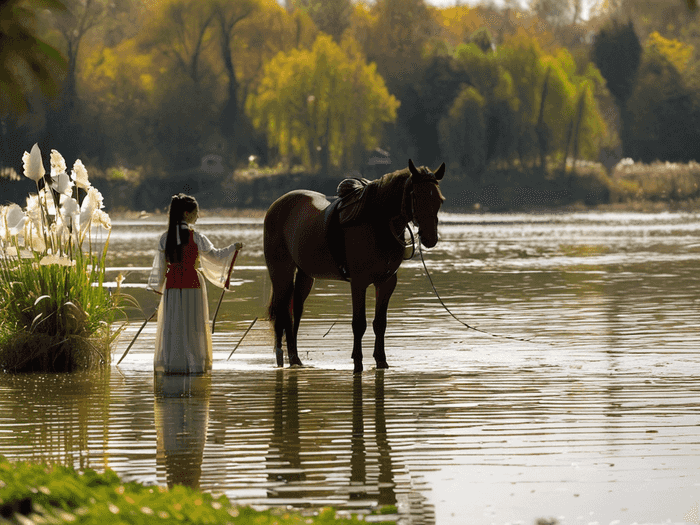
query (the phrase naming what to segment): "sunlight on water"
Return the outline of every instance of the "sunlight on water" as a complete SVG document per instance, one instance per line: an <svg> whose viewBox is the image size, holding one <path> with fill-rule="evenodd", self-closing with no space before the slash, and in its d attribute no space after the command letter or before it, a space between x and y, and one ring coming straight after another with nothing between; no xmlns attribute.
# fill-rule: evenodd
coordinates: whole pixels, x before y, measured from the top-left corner
<svg viewBox="0 0 700 525"><path fill-rule="evenodd" d="M152 374L153 324L144 330L124 362L101 375L0 376L0 453L10 458L57 461L83 468L112 468L126 479L158 484L187 483L246 504L307 508L330 505L351 512L366 512L384 505L396 505L401 524L534 523L537 518L555 518L562 524L684 523L684 516L700 498L698 371L700 364L700 218L697 214L576 213L529 215L442 215L438 246L422 254L444 304L460 321L485 332L469 330L442 307L426 277L419 255L404 263L390 308L386 350L391 368L385 372L371 370L372 323L364 339L366 373L353 378L350 356L352 341L349 289L346 283L318 282L307 303L299 344L304 369L275 369L269 329L262 320L270 291L262 254L262 219L204 219L197 227L219 246L240 240L246 245L234 271L235 289L225 296L214 337L214 370L209 377L162 379ZM110 246L108 280L126 273L125 292L136 296L144 311L127 310L132 319L114 349L115 363L158 300L143 287L165 220L157 218L140 221L115 221ZM230 353L254 318L261 318L229 360ZM218 290L210 290L210 303L218 301Z"/></svg>

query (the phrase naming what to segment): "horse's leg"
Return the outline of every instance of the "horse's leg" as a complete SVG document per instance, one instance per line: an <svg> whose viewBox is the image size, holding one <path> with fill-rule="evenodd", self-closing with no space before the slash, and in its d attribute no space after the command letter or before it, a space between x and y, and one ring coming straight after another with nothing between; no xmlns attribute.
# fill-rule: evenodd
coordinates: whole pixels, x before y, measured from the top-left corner
<svg viewBox="0 0 700 525"><path fill-rule="evenodd" d="M286 335L288 350L292 331L292 322L291 307L293 288L293 283L291 282L287 285L282 285L276 290L273 283L273 288L272 297L269 309L270 318L273 323L275 338L275 345L276 363L278 367L284 366L284 355L282 345L282 337Z"/></svg>
<svg viewBox="0 0 700 525"><path fill-rule="evenodd" d="M275 258L270 257L271 250L266 250L265 255L272 287L271 297L268 309L269 318L274 326L276 363L280 367L284 365L282 342L283 334L289 340L293 331L291 307L294 288L294 280L295 266L291 258L282 251L275 252ZM271 264L269 260L274 260L276 264Z"/></svg>
<svg viewBox="0 0 700 525"><path fill-rule="evenodd" d="M300 270L297 270L294 287L293 303L293 328L291 334L287 332L287 344L288 356L290 365L302 365L298 353L297 339L300 322L303 314L304 304L313 286L314 279Z"/></svg>
<svg viewBox="0 0 700 525"><path fill-rule="evenodd" d="M352 322L353 338L353 345L352 358L354 362L354 373L361 373L363 370L362 357L362 338L366 330L367 325L366 318L366 286L356 283L356 281L351 281L351 290L353 310Z"/></svg>
<svg viewBox="0 0 700 525"><path fill-rule="evenodd" d="M387 323L387 314L389 301L397 284L397 275L395 274L379 284L375 284L376 292L376 299L375 316L373 322L373 328L375 336L375 342L373 355L378 369L383 369L388 368L385 352L385 335Z"/></svg>

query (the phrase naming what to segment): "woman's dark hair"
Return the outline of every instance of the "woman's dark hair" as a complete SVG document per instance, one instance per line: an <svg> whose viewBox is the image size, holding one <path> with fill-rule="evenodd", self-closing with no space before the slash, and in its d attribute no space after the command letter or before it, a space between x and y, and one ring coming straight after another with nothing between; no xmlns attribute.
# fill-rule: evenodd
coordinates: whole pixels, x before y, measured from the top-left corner
<svg viewBox="0 0 700 525"><path fill-rule="evenodd" d="M198 209L198 203L194 197L181 193L172 196L169 211L169 221L165 246L165 253L167 262L182 262L182 245L189 243L189 227L184 222L184 214ZM178 229L179 229L180 244L177 243Z"/></svg>

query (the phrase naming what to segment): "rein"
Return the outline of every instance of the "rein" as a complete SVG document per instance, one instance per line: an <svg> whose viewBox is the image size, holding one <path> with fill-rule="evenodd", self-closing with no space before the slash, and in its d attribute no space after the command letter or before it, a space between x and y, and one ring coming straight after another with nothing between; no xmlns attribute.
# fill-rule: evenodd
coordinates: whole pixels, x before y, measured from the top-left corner
<svg viewBox="0 0 700 525"><path fill-rule="evenodd" d="M422 247L420 241L418 244L421 259L426 275L437 298L443 307L450 315L453 318L458 322L467 328L495 338L500 338L523 342L535 343L535 341L528 339L492 333L470 325L466 323L454 315L452 311L448 308L440 296L435 286L432 278L425 262L423 255Z"/></svg>

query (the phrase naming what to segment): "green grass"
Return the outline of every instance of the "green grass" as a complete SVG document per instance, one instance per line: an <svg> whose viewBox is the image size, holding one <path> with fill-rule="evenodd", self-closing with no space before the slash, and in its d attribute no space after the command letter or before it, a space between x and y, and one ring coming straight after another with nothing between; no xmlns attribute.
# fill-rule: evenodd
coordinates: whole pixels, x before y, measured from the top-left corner
<svg viewBox="0 0 700 525"><path fill-rule="evenodd" d="M181 486L168 489L158 486L147 486L133 482L124 484L112 470L101 473L91 470L80 472L65 467L23 462L11 462L0 456L0 524L3 518L22 523L22 518L28 518L35 523L67 523L93 525L124 524L182 524L291 525L355 525L366 522L357 517L340 518L333 509L322 509L312 515L304 515L283 510L256 511L248 507L240 507L233 504L224 496L215 497L210 494ZM381 521L386 525L395 521Z"/></svg>

